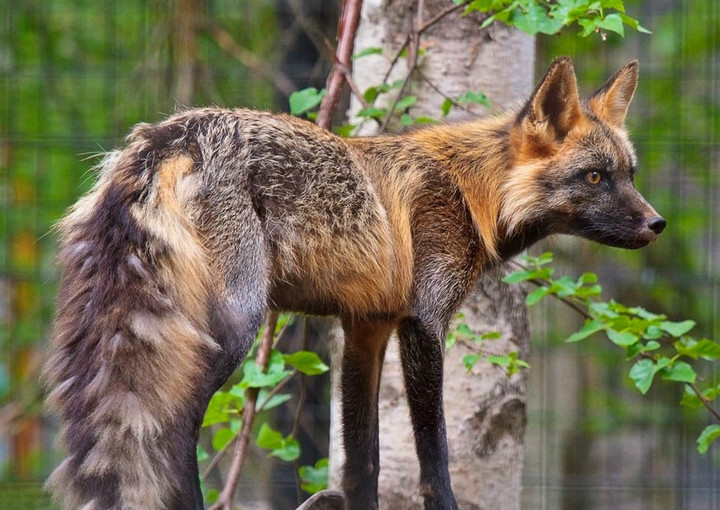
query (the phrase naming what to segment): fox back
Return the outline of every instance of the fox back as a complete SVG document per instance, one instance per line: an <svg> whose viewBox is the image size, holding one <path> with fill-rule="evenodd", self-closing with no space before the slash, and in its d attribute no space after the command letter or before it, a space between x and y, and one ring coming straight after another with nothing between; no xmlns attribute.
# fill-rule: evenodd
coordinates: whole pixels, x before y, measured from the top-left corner
<svg viewBox="0 0 720 510"><path fill-rule="evenodd" d="M551 234L565 233L624 248L638 248L655 239L666 223L633 187L636 158L623 123L637 80L637 63L627 64L588 100L580 101L570 60L557 59L523 108L465 124L435 126L400 135L345 140L298 118L249 110L195 109L179 113L158 124L136 126L123 149L109 153L101 163L98 181L59 224L61 279L55 324L43 378L52 390L47 400L62 421L61 439L69 454L47 483L67 508L129 510L202 508L195 446L207 402L247 354L267 308L341 317L346 333L346 354L343 364L345 443L348 451L343 484L349 509L377 508L377 387L385 344L394 328L399 332L427 508L456 508L449 481L441 395L442 340L450 319L479 273Z"/></svg>

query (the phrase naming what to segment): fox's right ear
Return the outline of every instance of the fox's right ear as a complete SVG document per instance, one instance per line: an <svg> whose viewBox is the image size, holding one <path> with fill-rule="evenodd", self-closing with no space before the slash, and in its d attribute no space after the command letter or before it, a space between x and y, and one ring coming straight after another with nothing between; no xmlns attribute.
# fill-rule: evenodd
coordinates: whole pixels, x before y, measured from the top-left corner
<svg viewBox="0 0 720 510"><path fill-rule="evenodd" d="M537 86L528 102L521 112L521 121L530 123L538 135L543 131L554 140L562 139L578 121L582 115L576 79L572 63L569 57L559 57L554 60Z"/></svg>

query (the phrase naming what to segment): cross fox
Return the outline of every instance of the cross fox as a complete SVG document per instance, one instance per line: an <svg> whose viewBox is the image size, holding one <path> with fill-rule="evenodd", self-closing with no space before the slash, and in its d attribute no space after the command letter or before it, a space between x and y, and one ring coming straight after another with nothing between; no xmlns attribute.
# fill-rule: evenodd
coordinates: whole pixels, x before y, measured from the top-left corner
<svg viewBox="0 0 720 510"><path fill-rule="evenodd" d="M126 148L108 153L101 163L98 181L59 224L61 282L49 356L44 368L49 404L62 420L61 438L69 455L49 478L48 486L69 510L187 510L203 508L196 456L198 433L208 401L244 358L268 309L340 316L346 339L342 364L343 432L346 455L342 482L348 510L377 509L378 449L377 397L385 348L392 332L397 330L421 476L420 483L426 509L457 509L448 471L448 452L442 400L443 340L451 318L479 274L551 234L571 234L616 247L637 249L655 240L667 224L633 187L637 160L623 123L637 83L638 62L626 64L589 98L580 100L570 59L555 59L525 105L492 117L453 125L436 125L397 135L345 139L295 117L242 109L189 109L155 125L141 124L132 129Z"/></svg>

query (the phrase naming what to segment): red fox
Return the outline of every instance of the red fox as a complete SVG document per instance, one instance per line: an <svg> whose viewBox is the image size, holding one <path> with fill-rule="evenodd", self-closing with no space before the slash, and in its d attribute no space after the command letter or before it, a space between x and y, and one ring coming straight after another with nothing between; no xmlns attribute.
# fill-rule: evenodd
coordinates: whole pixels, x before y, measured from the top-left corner
<svg viewBox="0 0 720 510"><path fill-rule="evenodd" d="M636 158L623 123L637 83L638 63L625 64L590 98L580 101L571 60L556 58L524 107L466 124L433 126L399 135L344 140L299 118L243 109L190 109L155 125L136 125L124 149L110 152L101 163L99 180L59 224L62 274L51 347L43 378L52 389L47 402L62 417L62 441L69 454L47 483L67 508L89 510L183 510L203 508L195 448L207 402L247 354L267 309L340 316L347 337L342 369L344 443L347 450L343 487L348 510L377 509L378 447L377 396L385 347L392 331L397 330L421 473L420 485L427 509L457 509L450 482L442 394L443 340L451 318L479 273L553 233L572 234L619 248L639 248L656 239L667 224L633 187Z"/></svg>

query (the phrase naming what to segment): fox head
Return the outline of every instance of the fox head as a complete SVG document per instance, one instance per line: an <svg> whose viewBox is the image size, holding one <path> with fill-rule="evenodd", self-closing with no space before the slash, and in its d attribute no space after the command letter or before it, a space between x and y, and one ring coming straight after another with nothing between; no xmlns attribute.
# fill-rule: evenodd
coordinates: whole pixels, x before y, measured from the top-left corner
<svg viewBox="0 0 720 510"><path fill-rule="evenodd" d="M667 223L634 187L637 159L624 125L626 114L637 84L638 65L635 60L621 68L599 89L584 101L579 98L575 75L570 58L560 57L553 62L528 101L517 115L511 137L514 159L513 171L506 189L506 199L509 230L513 230L512 223L535 227L544 235L558 233L577 235L607 245L631 249L640 248L655 240Z"/></svg>

